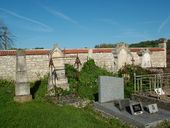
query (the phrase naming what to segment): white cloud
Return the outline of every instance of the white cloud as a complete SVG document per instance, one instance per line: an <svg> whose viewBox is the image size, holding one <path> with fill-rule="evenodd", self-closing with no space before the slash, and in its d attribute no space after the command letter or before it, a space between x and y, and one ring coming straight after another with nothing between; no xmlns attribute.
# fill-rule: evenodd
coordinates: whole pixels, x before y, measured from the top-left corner
<svg viewBox="0 0 170 128"><path fill-rule="evenodd" d="M40 30L47 32L51 32L52 30L53 29L49 26L39 21L26 17L25 17L14 12L3 8L0 8L0 11L5 12L5 13L13 16L19 19L24 20L26 21L40 26L42 28Z"/></svg>

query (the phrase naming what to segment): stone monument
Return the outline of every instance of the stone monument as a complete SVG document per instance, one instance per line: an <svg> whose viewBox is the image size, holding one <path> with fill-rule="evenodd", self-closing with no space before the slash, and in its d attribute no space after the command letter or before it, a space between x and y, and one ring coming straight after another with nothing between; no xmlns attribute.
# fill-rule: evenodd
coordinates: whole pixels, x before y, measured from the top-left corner
<svg viewBox="0 0 170 128"><path fill-rule="evenodd" d="M144 68L151 67L151 62L150 51L148 49L144 49L146 50L143 50L143 53L141 67Z"/></svg>
<svg viewBox="0 0 170 128"><path fill-rule="evenodd" d="M30 86L27 79L27 71L26 62L26 58L25 54L23 50L20 50L16 51L16 78L15 93L14 101L19 102L25 102L30 101L32 100L32 96L30 94Z"/></svg>
<svg viewBox="0 0 170 128"><path fill-rule="evenodd" d="M113 100L124 99L124 85L123 78L112 77L108 76L100 76L98 80L99 84L99 102L101 103L113 101Z"/></svg>
<svg viewBox="0 0 170 128"><path fill-rule="evenodd" d="M113 48L113 49L112 53L114 57L114 70L118 70L124 66L126 64L132 64L132 61L130 61L134 58L130 51L128 47L128 45L124 44L120 43L122 44L117 44L116 48Z"/></svg>
<svg viewBox="0 0 170 128"><path fill-rule="evenodd" d="M68 82L68 81L65 75L65 68L64 59L64 55L61 49L56 46L57 47L54 47L52 51L51 50L49 57L50 55L49 59L50 57L49 65L50 71L50 75L48 83L48 91L54 90L56 88L54 87L59 87L65 90L68 90L69 89ZM50 95L52 95L51 93Z"/></svg>

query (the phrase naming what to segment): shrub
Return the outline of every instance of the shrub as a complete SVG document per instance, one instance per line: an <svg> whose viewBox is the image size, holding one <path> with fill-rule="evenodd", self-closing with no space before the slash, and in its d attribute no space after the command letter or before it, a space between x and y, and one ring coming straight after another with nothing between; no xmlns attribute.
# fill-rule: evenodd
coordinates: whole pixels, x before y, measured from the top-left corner
<svg viewBox="0 0 170 128"><path fill-rule="evenodd" d="M96 99L96 94L98 93L98 89L97 80L99 76L104 75L110 76L114 75L110 72L106 71L106 70L101 68L97 66L92 58L85 63L84 64L81 71L79 73L73 66L66 64L65 66L66 72L66 76L67 76L70 88L70 91L77 94L81 97L83 98L87 98L92 100Z"/></svg>
<svg viewBox="0 0 170 128"><path fill-rule="evenodd" d="M125 66L121 68L118 72L118 76L121 77L125 78L124 79L124 89L125 97L129 98L133 92L134 90L134 74L138 75L142 75L151 74L152 72L147 69L145 69L141 67L134 65L125 65Z"/></svg>
<svg viewBox="0 0 170 128"><path fill-rule="evenodd" d="M78 86L79 82L78 83L79 79L79 73L72 65L66 64L65 65L65 70L66 76L68 79L69 86L70 90L70 92L75 93L77 93Z"/></svg>
<svg viewBox="0 0 170 128"><path fill-rule="evenodd" d="M88 98L92 100L93 100L97 97L94 96L98 93L98 88L97 81L98 77L102 75L112 76L114 75L110 72L106 71L106 70L101 68L97 66L96 65L93 59L88 60L86 63L85 62L82 69L80 73L80 78L79 83L78 94L82 97Z"/></svg>

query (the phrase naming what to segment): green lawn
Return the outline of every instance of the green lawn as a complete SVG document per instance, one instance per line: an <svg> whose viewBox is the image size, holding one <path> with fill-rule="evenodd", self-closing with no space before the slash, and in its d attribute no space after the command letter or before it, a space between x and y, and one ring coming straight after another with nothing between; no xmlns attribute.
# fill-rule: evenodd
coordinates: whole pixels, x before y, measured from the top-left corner
<svg viewBox="0 0 170 128"><path fill-rule="evenodd" d="M21 104L16 103L13 101L14 89L13 85L8 84L8 86L4 85L5 83L0 82L0 127L3 128L116 128L127 127L124 125L119 121L115 119L107 119L100 116L100 114L97 114L90 109L81 109L75 108L71 106L61 106L50 103L46 101L34 100L32 102Z"/></svg>

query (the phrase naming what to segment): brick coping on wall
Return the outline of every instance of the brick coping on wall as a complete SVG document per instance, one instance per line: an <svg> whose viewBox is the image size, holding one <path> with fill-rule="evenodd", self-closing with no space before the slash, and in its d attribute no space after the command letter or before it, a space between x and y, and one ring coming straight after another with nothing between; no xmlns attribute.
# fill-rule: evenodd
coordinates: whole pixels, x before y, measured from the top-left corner
<svg viewBox="0 0 170 128"><path fill-rule="evenodd" d="M25 50L25 54L28 55L48 55L50 51L49 49L39 49L37 50ZM65 49L63 51L64 54L76 54L85 53L89 53L87 52L91 49ZM152 52L156 52L163 51L165 50L162 48L129 48L131 52L137 52L143 49L148 49ZM111 53L113 49L114 48L95 48L90 50L92 50L93 53ZM16 54L16 50L0 50L0 56L15 56Z"/></svg>
<svg viewBox="0 0 170 128"><path fill-rule="evenodd" d="M49 54L49 50L45 49L40 49L42 50L25 50L25 54L28 55L48 55ZM16 50L0 50L0 56L15 56L16 54Z"/></svg>

